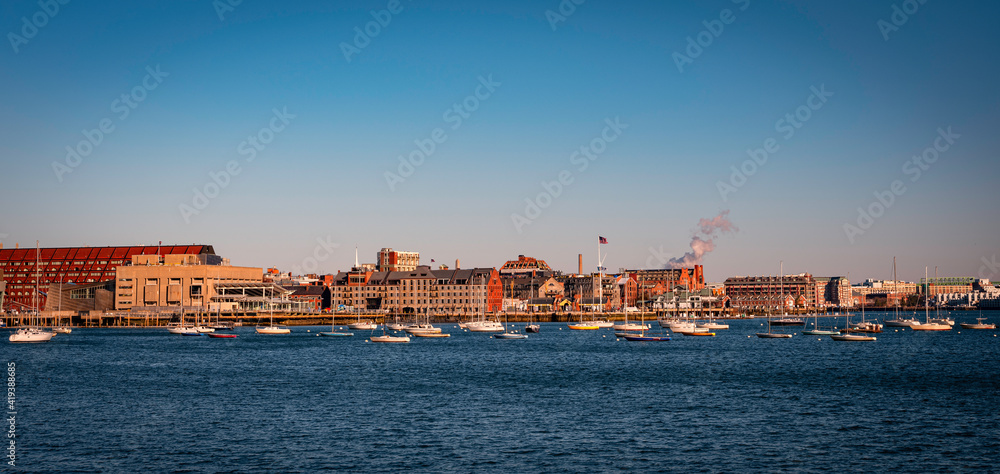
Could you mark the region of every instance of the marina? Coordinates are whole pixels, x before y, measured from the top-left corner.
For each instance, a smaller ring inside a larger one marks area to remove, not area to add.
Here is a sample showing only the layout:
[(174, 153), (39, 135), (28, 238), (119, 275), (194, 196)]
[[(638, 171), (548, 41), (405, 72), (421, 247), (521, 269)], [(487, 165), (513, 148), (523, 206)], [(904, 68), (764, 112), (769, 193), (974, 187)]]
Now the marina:
[[(313, 471), (327, 469), (387, 472), (417, 468), (428, 471), (517, 471), (698, 470), (721, 471), (825, 470), (836, 454), (866, 445), (866, 455), (851, 462), (860, 471), (992, 470), (999, 430), (992, 412), (1000, 398), (995, 386), (1000, 350), (996, 331), (976, 330), (933, 333), (889, 329), (869, 344), (840, 344), (823, 335), (770, 342), (751, 337), (765, 320), (730, 320), (731, 328), (712, 337), (683, 337), (661, 342), (627, 342), (609, 330), (572, 331), (562, 323), (540, 323), (541, 331), (515, 345), (445, 323), (440, 326), (449, 339), (415, 339), (407, 344), (371, 344), (368, 332), (332, 339), (315, 336), (332, 326), (295, 327), (285, 338), (256, 334), (252, 326), (233, 329), (236, 338), (178, 337), (161, 328), (78, 328), (43, 345), (8, 345), (5, 354), (17, 361), (20, 407), (21, 461), (38, 471), (98, 470), (145, 471), (151, 461), (174, 470)], [(911, 362), (915, 354), (939, 370), (932, 379)], [(87, 407), (87, 416), (65, 416), (66, 407)], [(978, 311), (954, 314), (957, 321), (976, 321)], [(384, 417), (399, 412), (403, 424), (386, 425)], [(984, 312), (987, 322), (996, 321), (996, 313)]]

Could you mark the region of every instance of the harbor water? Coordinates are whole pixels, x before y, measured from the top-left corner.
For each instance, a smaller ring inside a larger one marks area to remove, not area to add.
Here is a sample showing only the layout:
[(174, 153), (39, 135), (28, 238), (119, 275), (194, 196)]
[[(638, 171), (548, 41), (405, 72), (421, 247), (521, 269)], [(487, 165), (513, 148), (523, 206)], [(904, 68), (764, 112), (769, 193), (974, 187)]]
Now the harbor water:
[[(345, 338), (317, 337), (322, 327), (297, 327), (287, 336), (257, 335), (252, 328), (237, 328), (238, 338), (181, 337), (160, 329), (77, 329), (43, 344), (3, 344), (3, 362), (16, 364), (16, 469), (31, 472), (311, 472), (323, 470), (470, 472), (732, 471), (997, 471), (1000, 445), (1000, 338), (997, 331), (955, 330), (932, 334), (888, 327), (874, 342), (834, 342), (827, 336), (803, 336), (800, 328), (779, 328), (796, 334), (792, 339), (758, 339), (754, 333), (766, 330), (761, 319), (733, 321), (715, 337), (676, 336), (669, 342), (625, 342), (608, 329), (572, 332), (564, 324), (546, 323), (526, 340), (495, 340), (487, 334), (467, 332), (452, 324), (441, 325), (451, 338), (413, 338), (409, 344), (374, 344), (365, 330)], [(973, 322), (978, 313), (952, 313), (959, 322)]]

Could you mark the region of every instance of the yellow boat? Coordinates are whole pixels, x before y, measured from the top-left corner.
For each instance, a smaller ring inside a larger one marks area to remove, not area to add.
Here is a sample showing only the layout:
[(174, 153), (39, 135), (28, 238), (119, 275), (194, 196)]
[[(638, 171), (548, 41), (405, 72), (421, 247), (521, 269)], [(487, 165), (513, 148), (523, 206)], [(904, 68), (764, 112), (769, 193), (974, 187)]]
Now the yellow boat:
[(572, 330), (598, 330), (600, 326), (585, 324), (568, 324), (568, 328)]

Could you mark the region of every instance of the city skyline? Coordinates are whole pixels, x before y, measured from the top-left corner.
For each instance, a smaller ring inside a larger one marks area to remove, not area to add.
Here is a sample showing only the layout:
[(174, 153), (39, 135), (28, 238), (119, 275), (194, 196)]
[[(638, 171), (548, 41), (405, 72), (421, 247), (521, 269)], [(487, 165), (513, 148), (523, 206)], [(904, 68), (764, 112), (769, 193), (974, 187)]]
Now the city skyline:
[[(421, 264), (497, 267), (521, 254), (545, 260), (555, 269), (574, 273), (582, 253), (585, 273), (596, 271), (597, 237), (607, 237), (605, 268), (661, 268), (693, 251), (711, 282), (739, 275), (791, 273), (890, 280), (894, 256), (902, 280), (919, 281), (926, 265), (941, 275), (999, 278), (1000, 223), (995, 218), (999, 95), (993, 85), (1000, 34), (990, 23), (1000, 5), (897, 1), (805, 5), (741, 0), (696, 4), (562, 2), (487, 4), (374, 1), (348, 7), (307, 1), (292, 5), (227, 1), (88, 5), (42, 1), (5, 3), (4, 101), (0, 241), (5, 248), (115, 245), (208, 244), (237, 265), (292, 269), (316, 260), (316, 274), (350, 269), (357, 243), (364, 264), (382, 247), (421, 252)], [(731, 225), (706, 229), (702, 223), (722, 216)]]

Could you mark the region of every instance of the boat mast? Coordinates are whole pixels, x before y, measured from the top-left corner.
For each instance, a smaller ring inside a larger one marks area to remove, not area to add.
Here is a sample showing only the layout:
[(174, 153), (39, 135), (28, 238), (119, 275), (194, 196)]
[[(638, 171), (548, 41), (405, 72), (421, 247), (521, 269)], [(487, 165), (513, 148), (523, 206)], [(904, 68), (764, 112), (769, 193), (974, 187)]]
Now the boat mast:
[(925, 286), (924, 290), (925, 302), (925, 323), (929, 323), (929, 311), (928, 307), (929, 289), (929, 282), (927, 277), (928, 269), (925, 265), (925, 283), (924, 281)]

